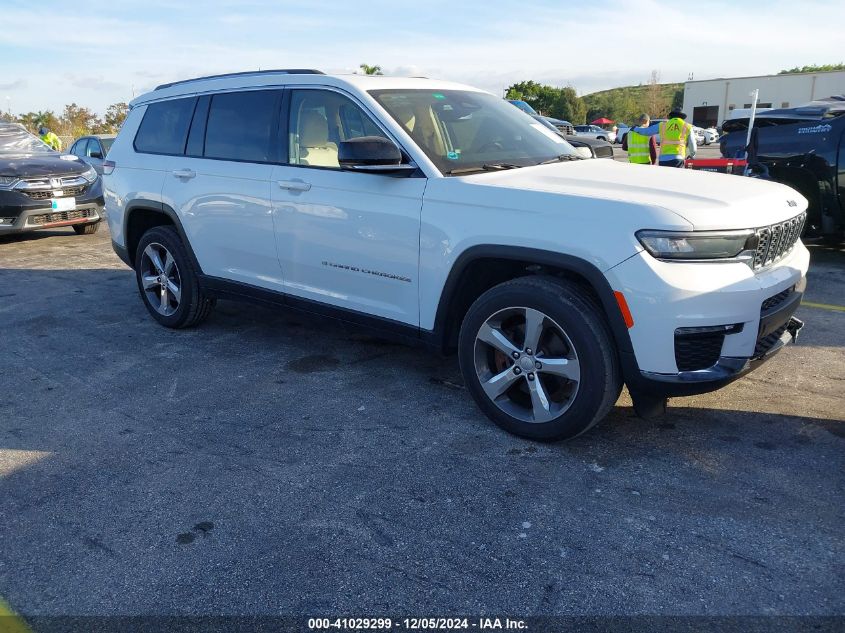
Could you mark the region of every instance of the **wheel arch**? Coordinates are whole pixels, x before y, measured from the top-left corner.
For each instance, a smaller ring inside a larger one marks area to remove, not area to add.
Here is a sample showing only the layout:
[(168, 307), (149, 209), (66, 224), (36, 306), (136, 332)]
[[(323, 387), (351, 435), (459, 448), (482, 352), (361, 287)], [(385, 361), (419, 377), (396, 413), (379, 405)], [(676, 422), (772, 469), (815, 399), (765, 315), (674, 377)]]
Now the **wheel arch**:
[(123, 228), (129, 265), (134, 268), (137, 246), (146, 231), (156, 226), (173, 226), (179, 235), (197, 272), (202, 273), (201, 268), (186, 234), (180, 218), (174, 209), (165, 203), (145, 200), (127, 204), (123, 219), (124, 224)]
[[(592, 263), (575, 256), (532, 248), (495, 245), (478, 245), (467, 249), (456, 260), (443, 287), (435, 317), (433, 345), (442, 353), (451, 353), (456, 349), (458, 332), (468, 309), (478, 296), (493, 286), (517, 277), (539, 274), (548, 274), (573, 281), (578, 284), (594, 297), (602, 308), (620, 356), (633, 357), (632, 343), (612, 289), (602, 272)], [(623, 361), (623, 371), (628, 372)]]

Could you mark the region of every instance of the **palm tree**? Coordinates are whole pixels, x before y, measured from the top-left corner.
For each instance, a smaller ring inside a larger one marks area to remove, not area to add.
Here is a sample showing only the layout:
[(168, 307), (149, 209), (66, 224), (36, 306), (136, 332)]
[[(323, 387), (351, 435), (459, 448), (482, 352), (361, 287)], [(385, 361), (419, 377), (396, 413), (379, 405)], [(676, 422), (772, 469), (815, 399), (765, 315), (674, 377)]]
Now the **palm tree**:
[(359, 68), (367, 75), (383, 75), (381, 67), (377, 65), (360, 64)]

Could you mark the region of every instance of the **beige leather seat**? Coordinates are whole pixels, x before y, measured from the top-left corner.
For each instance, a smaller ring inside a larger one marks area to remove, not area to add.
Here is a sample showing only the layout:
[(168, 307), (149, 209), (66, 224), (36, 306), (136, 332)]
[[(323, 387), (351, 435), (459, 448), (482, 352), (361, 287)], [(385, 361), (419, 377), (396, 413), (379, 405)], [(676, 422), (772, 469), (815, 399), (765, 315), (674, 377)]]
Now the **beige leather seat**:
[(329, 140), (329, 134), (328, 123), (325, 117), (316, 110), (306, 110), (301, 113), (299, 128), (299, 163), (304, 165), (330, 167), (338, 167), (338, 146)]

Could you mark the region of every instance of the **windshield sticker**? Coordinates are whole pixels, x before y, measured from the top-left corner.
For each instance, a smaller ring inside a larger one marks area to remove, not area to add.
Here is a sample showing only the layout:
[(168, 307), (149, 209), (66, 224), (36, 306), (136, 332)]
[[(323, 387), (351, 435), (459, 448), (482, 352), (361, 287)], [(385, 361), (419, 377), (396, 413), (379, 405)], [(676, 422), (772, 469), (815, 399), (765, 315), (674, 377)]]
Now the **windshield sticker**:
[(433, 96), (435, 99), (439, 99), (441, 100), (446, 98), (445, 95), (444, 95), (440, 93), (434, 93)]
[(798, 134), (811, 134), (824, 133), (831, 132), (832, 126), (828, 124), (819, 124), (814, 126), (808, 127), (798, 128)]
[(455, 151), (449, 151), (447, 154), (447, 158), (451, 160), (457, 160), (461, 157), (460, 156), (459, 152)]

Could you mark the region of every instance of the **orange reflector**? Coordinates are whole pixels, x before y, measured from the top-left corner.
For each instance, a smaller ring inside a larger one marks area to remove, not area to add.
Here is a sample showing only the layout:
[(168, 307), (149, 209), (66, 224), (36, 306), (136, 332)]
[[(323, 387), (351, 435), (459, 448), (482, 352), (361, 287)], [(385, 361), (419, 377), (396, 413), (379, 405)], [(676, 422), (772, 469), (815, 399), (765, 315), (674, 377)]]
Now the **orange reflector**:
[(615, 297), (627, 328), (630, 329), (634, 326), (634, 321), (623, 293), (618, 291), (614, 291)]

